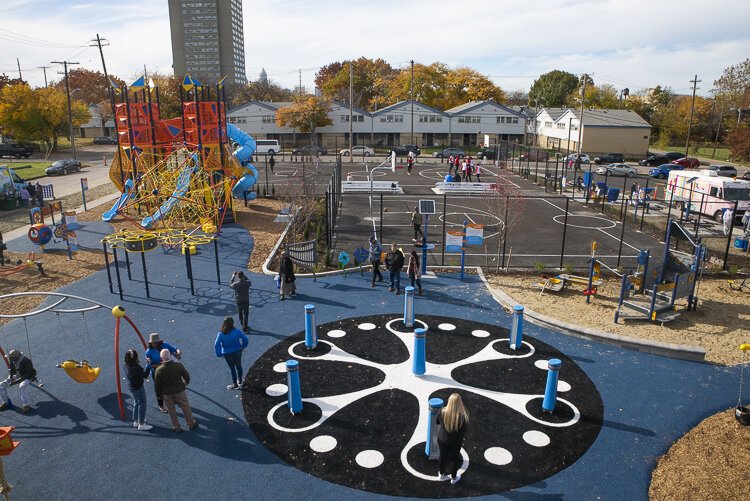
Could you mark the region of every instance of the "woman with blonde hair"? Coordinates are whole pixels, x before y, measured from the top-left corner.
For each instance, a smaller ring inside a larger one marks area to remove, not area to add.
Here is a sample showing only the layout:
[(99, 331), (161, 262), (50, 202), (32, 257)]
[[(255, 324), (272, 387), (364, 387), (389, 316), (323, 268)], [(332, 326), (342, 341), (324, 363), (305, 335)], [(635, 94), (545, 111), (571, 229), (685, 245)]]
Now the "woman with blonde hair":
[(459, 394), (454, 392), (449, 398), (447, 404), (438, 415), (437, 422), (439, 426), (437, 439), (439, 450), (439, 481), (451, 479), (451, 484), (456, 484), (461, 478), (457, 471), (462, 463), (461, 452), (464, 437), (469, 421), (469, 414)]

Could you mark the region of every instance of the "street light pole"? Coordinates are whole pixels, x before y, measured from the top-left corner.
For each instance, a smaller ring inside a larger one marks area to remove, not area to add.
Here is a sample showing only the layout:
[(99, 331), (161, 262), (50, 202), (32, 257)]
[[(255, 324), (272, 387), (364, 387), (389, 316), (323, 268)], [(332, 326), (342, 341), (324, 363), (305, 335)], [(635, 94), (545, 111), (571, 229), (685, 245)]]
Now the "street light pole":
[(74, 136), (72, 118), (71, 95), (69, 87), (68, 69), (68, 65), (75, 65), (79, 64), (78, 62), (58, 61), (52, 61), (53, 64), (63, 64), (64, 68), (65, 81), (65, 85), (67, 100), (67, 104), (69, 121), (69, 125), (70, 137), (73, 159), (76, 159), (75, 140)]
[(411, 68), (411, 97), (410, 102), (411, 100), (411, 128), (410, 141), (416, 144), (414, 140), (414, 60), (410, 60)]
[(690, 81), (693, 85), (691, 109), (689, 121), (689, 125), (687, 135), (686, 143), (685, 158), (687, 159), (689, 155), (689, 145), (692, 123), (694, 111), (695, 98), (696, 94), (697, 84), (702, 81), (697, 79), (697, 75), (695, 75), (694, 80)]
[(350, 163), (354, 161), (353, 140), (353, 61), (349, 61), (349, 80), (350, 78), (349, 87), (349, 159)]

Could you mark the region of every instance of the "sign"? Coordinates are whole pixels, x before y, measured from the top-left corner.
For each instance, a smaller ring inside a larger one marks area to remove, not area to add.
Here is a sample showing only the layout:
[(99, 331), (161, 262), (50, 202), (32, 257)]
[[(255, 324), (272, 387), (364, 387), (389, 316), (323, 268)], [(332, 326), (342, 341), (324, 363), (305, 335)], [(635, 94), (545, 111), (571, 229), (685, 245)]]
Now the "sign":
[(467, 245), (483, 245), (483, 224), (468, 224), (466, 230), (466, 241)]
[(43, 218), (44, 217), (50, 216), (55, 212), (62, 212), (62, 201), (55, 201), (41, 208)]
[(435, 206), (435, 200), (419, 200), (419, 213), (423, 215), (432, 215), (436, 213)]
[(78, 229), (77, 217), (77, 213), (74, 211), (67, 211), (63, 213), (68, 230), (74, 230)]
[(89, 190), (87, 178), (81, 178), (81, 185), (82, 191), (87, 191)]
[(447, 231), (445, 239), (445, 248), (446, 252), (461, 252), (462, 248), (463, 240), (463, 233), (460, 231)]
[(484, 137), (484, 147), (489, 147), (490, 145), (490, 136), (487, 134), (485, 134)]

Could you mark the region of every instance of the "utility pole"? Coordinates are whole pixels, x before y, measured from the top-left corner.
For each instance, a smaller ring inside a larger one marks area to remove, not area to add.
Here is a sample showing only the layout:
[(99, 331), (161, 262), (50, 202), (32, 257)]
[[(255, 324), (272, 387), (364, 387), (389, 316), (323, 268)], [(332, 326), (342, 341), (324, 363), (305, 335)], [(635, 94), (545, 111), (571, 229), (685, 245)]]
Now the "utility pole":
[[(712, 159), (715, 158), (716, 151), (721, 129), (723, 117), (724, 104), (719, 97), (715, 103), (719, 100), (719, 107), (720, 111), (715, 138), (713, 150), (712, 155)], [(721, 93), (721, 88), (720, 91)]]
[(581, 148), (582, 136), (583, 123), (585, 100), (585, 94), (587, 82), (589, 78), (589, 74), (583, 74), (583, 84), (581, 90), (581, 109), (579, 125), (578, 141), (577, 150), (577, 156), (576, 163), (579, 167), (580, 165)]
[(696, 94), (697, 84), (702, 81), (697, 79), (697, 73), (692, 81), (688, 81), (693, 84), (691, 108), (689, 123), (686, 142), (686, 149), (685, 158), (688, 158), (689, 152), (689, 145), (692, 122), (694, 111), (695, 98)]
[(17, 64), (19, 75), (19, 80), (23, 81), (22, 75), (19, 58), (17, 58)]
[[(99, 50), (103, 68), (103, 70), (106, 80), (106, 88), (109, 88), (111, 85), (109, 77), (107, 70), (104, 56), (102, 47), (110, 45), (106, 39), (101, 39), (98, 33), (95, 40), (91, 41), (95, 43), (90, 46), (97, 46)], [(115, 107), (114, 96), (112, 91), (108, 92), (110, 99), (113, 116), (115, 112)]]
[(61, 64), (64, 66), (65, 84), (66, 93), (67, 99), (67, 104), (69, 120), (69, 124), (70, 138), (73, 158), (76, 159), (75, 140), (73, 129), (72, 117), (71, 98), (69, 87), (68, 70), (68, 65), (78, 65), (78, 62), (58, 61), (53, 61), (50, 63), (57, 64)]
[(414, 60), (410, 60), (411, 68), (411, 125), (411, 129), (410, 140), (416, 144), (416, 141), (414, 141)]
[(353, 61), (349, 61), (349, 76), (350, 80), (349, 85), (349, 159), (350, 163), (354, 161), (353, 140)]
[(48, 86), (46, 71), (46, 69), (51, 68), (51, 67), (42, 66), (37, 68), (42, 69), (43, 69), (45, 84), (45, 88), (49, 87)]
[(299, 69), (299, 90), (300, 96), (302, 93), (302, 80), (301, 69)]

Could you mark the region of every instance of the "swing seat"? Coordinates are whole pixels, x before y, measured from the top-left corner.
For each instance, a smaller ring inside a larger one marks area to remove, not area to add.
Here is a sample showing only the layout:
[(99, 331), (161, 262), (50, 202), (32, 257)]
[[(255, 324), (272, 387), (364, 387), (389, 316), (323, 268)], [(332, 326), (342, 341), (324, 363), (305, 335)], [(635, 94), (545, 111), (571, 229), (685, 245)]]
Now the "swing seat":
[(69, 376), (75, 381), (79, 383), (91, 383), (96, 380), (101, 370), (99, 367), (91, 367), (89, 363), (85, 360), (81, 360), (80, 362), (73, 360), (67, 360), (57, 365), (58, 367), (63, 368)]
[(750, 409), (746, 406), (742, 406), (738, 404), (735, 410), (735, 417), (738, 422), (744, 426), (750, 425)]

